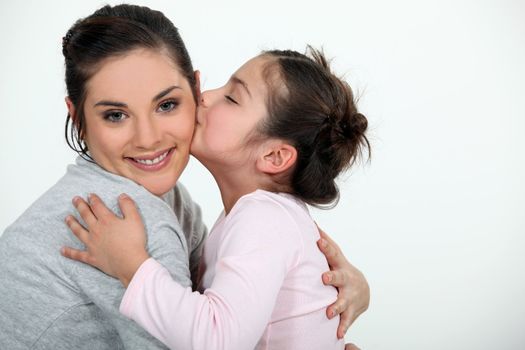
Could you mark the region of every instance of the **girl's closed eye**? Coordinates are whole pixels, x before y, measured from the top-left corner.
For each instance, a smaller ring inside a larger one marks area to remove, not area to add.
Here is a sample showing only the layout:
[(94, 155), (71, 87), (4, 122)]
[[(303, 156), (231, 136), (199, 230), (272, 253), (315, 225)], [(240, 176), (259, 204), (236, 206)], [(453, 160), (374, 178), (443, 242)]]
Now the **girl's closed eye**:
[(112, 123), (117, 123), (121, 122), (128, 117), (127, 116), (127, 115), (120, 111), (107, 111), (109, 112), (105, 112), (103, 116), (104, 120), (108, 121)]
[(238, 102), (229, 95), (225, 95), (226, 100), (237, 105), (239, 104)]
[(177, 108), (179, 105), (180, 104), (179, 101), (172, 99), (164, 101), (161, 103), (160, 103), (157, 109), (157, 112), (161, 113), (165, 113), (170, 112)]

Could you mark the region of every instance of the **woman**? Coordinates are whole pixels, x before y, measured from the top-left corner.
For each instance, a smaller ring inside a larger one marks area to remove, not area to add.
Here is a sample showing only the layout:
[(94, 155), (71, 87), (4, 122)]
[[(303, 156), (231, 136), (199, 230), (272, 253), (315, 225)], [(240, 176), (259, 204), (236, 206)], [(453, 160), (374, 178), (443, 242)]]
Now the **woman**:
[[(82, 348), (96, 349), (133, 348), (164, 348), (161, 344), (136, 325), (119, 314), (118, 305), (124, 291), (118, 282), (101, 272), (63, 258), (57, 253), (61, 246), (83, 247), (69, 232), (62, 219), (74, 210), (70, 198), (80, 192), (85, 197), (94, 192), (101, 194), (103, 200), (118, 213), (117, 195), (126, 192), (136, 200), (148, 233), (148, 251), (169, 270), (176, 281), (186, 286), (191, 285), (189, 266), (195, 267), (206, 230), (200, 218), (200, 211), (182, 187), (175, 183), (187, 163), (195, 115), (195, 102), (198, 95), (198, 83), (185, 47), (174, 25), (159, 12), (136, 6), (123, 5), (114, 7), (107, 6), (75, 24), (64, 38), (63, 46), (66, 68), (68, 119), (73, 125), (70, 143), (83, 156), (69, 166), (66, 174), (7, 229), (0, 239), (0, 293), (3, 297), (0, 301), (0, 347), (12, 349), (33, 347), (59, 349)], [(116, 130), (114, 121), (133, 115), (130, 128)], [(124, 65), (115, 64), (133, 50), (142, 52)], [(367, 293), (364, 302), (356, 308), (355, 314), (367, 306)], [(361, 275), (347, 268), (345, 272), (359, 279)]]

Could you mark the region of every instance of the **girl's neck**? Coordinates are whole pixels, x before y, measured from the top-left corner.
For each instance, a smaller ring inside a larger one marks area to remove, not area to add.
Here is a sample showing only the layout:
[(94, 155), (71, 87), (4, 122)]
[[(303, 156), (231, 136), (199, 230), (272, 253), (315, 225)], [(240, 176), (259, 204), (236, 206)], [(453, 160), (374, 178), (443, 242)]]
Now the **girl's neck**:
[(235, 167), (236, 168), (224, 169), (220, 171), (216, 169), (213, 170), (208, 168), (213, 176), (218, 186), (220, 191), (225, 213), (227, 215), (240, 198), (245, 195), (253, 192), (258, 189), (271, 190), (267, 183), (266, 175), (257, 172)]
[(258, 189), (263, 189), (262, 185), (257, 183), (254, 181), (246, 181), (246, 179), (243, 180), (236, 176), (234, 177), (219, 177), (214, 175), (216, 181), (220, 191), (225, 213), (227, 216), (231, 210), (236, 203), (241, 197), (245, 195), (253, 192)]
[(291, 193), (291, 187), (286, 184), (288, 181), (287, 176), (283, 177), (282, 174), (269, 174), (259, 170), (254, 162), (250, 167), (250, 161), (243, 164), (223, 164), (220, 162), (201, 162), (210, 172), (214, 178), (219, 188), (225, 212), (227, 216), (238, 200), (243, 196), (253, 192), (259, 189), (271, 192), (280, 192)]

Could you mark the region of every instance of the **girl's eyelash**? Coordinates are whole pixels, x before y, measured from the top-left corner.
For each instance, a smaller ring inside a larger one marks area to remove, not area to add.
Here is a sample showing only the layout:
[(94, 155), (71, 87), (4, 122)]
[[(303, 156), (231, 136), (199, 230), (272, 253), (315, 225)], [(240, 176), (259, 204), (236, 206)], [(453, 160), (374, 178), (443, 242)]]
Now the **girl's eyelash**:
[(226, 95), (225, 94), (225, 98), (229, 101), (233, 103), (238, 105), (238, 102), (231, 97), (232, 96)]

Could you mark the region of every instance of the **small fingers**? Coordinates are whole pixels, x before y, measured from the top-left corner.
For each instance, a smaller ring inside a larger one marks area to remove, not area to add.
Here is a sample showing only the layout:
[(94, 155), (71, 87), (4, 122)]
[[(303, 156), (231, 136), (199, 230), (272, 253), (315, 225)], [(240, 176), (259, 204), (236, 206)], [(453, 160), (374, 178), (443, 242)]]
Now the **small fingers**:
[(337, 337), (340, 339), (344, 338), (345, 335), (351, 325), (355, 319), (355, 318), (351, 312), (348, 311), (341, 314), (340, 321), (337, 331)]
[(78, 196), (77, 196), (72, 199), (73, 204), (85, 223), (87, 224), (88, 228), (92, 227), (96, 224), (97, 220), (97, 218), (93, 212), (92, 211), (89, 204), (82, 198)]
[(75, 249), (70, 247), (62, 247), (60, 251), (63, 256), (67, 258), (88, 264), (92, 266), (95, 266), (95, 262), (91, 257), (88, 252), (80, 250)]
[(133, 220), (140, 220), (140, 215), (134, 201), (127, 195), (125, 194), (121, 194), (118, 199), (120, 208), (125, 219), (127, 218)]
[(335, 271), (331, 271), (323, 273), (322, 278), (324, 284), (327, 285), (331, 285), (335, 287), (346, 287), (346, 283), (347, 284), (349, 279), (347, 273), (343, 270), (333, 270)]
[(90, 238), (89, 233), (77, 220), (74, 216), (70, 215), (66, 217), (65, 221), (67, 225), (69, 228), (78, 239), (86, 246)]
[(356, 346), (357, 345), (351, 343), (347, 343), (345, 346), (345, 350), (362, 350)]
[(116, 218), (118, 217), (109, 209), (107, 207), (100, 197), (95, 194), (89, 194), (89, 204), (92, 211), (99, 220), (105, 219)]
[(339, 248), (338, 246), (332, 238), (323, 230), (318, 226), (317, 227), (321, 238), (326, 240), (328, 243), (328, 244), (333, 246), (337, 248)]
[(340, 263), (339, 256), (339, 249), (337, 248), (327, 240), (323, 238), (321, 238), (318, 242), (318, 246), (321, 251), (325, 256), (327, 260), (329, 265), (332, 266), (336, 265)]
[(349, 303), (347, 299), (341, 297), (337, 297), (339, 298), (332, 304), (327, 308), (327, 315), (329, 319), (330, 319), (336, 316), (341, 313), (346, 313)]

